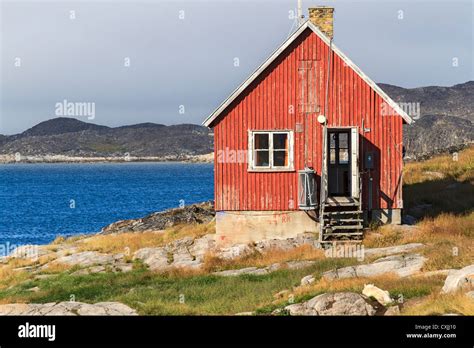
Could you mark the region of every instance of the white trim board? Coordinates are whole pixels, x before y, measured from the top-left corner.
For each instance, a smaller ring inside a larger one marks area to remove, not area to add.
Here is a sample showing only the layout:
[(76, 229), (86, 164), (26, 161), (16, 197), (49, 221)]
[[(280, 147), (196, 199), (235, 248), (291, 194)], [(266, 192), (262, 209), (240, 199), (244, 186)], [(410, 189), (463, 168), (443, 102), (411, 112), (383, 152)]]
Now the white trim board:
[(341, 51), (338, 47), (331, 43), (330, 39), (308, 20), (307, 20), (261, 65), (236, 89), (231, 94), (228, 98), (224, 100), (220, 106), (202, 123), (205, 126), (210, 127), (215, 119), (254, 81), (291, 43), (295, 41), (306, 28), (310, 28), (313, 32), (329, 46), (329, 44), (333, 51), (365, 81), (376, 93), (403, 118), (406, 123), (410, 124), (414, 121), (407, 113), (400, 108), (398, 104), (391, 99), (375, 82), (362, 72), (360, 68)]

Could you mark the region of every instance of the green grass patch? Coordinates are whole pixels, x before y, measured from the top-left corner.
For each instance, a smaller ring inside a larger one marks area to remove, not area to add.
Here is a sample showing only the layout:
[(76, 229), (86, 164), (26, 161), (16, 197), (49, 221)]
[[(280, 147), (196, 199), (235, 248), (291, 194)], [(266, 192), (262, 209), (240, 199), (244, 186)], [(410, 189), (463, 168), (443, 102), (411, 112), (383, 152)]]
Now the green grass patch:
[[(211, 275), (200, 275), (186, 276), (158, 274), (142, 269), (138, 269), (125, 273), (109, 273), (75, 276), (65, 273), (47, 279), (28, 281), (22, 284), (0, 292), (0, 301), (40, 303), (69, 301), (73, 294), (76, 301), (91, 303), (106, 301), (118, 301), (138, 310), (139, 314), (150, 315), (222, 315), (248, 311), (253, 311), (257, 308), (269, 305), (275, 300), (273, 295), (278, 292), (299, 285), (301, 278), (309, 274), (319, 275), (323, 272), (336, 267), (342, 267), (357, 261), (345, 259), (325, 259), (314, 265), (301, 270), (280, 270), (263, 276), (245, 275), (234, 277), (226, 277)], [(41, 289), (37, 292), (32, 292), (27, 290), (36, 286)]]

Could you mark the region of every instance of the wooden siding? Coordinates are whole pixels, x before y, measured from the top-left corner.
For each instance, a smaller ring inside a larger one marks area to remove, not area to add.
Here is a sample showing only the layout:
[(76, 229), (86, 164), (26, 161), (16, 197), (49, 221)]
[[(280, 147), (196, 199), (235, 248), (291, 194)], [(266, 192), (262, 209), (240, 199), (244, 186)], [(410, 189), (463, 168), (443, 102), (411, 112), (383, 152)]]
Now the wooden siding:
[[(324, 113), (327, 108), (328, 127), (339, 127), (358, 126), (360, 136), (360, 169), (363, 170), (363, 154), (369, 151), (374, 153), (375, 165), (372, 174), (372, 208), (401, 208), (402, 136), (402, 117), (396, 114), (373, 89), (336, 54), (310, 29), (306, 29), (266, 70), (231, 103), (214, 124), (215, 148), (215, 208), (219, 211), (270, 210), (298, 210), (298, 193), (297, 172), (306, 166), (314, 168), (319, 175), (321, 168), (322, 127), (317, 121), (317, 116)], [(246, 156), (236, 156), (234, 152), (242, 154), (248, 151), (248, 130), (294, 130), (294, 172), (247, 172)], [(369, 175), (365, 173), (361, 175), (363, 182), (363, 203), (367, 208)], [(326, 106), (326, 87), (329, 53), (331, 57), (328, 102)], [(317, 108), (308, 104), (308, 97), (316, 99)]]

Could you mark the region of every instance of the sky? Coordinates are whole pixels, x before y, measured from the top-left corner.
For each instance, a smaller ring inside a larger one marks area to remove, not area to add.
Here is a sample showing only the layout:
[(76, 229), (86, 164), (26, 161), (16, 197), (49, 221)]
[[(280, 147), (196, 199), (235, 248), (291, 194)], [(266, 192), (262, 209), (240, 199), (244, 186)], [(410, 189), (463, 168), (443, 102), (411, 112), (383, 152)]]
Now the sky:
[[(83, 121), (112, 126), (149, 122), (165, 124), (200, 123), (239, 85), (296, 29), (293, 14), (296, 10), (297, 0), (259, 0), (180, 1), (136, 0), (130, 1), (0, 0), (0, 134), (15, 134), (51, 118), (70, 115), (58, 109), (58, 103), (85, 103), (93, 113), (78, 109), (73, 110), (75, 117)], [(307, 7), (322, 5), (335, 6), (334, 43), (347, 55), (373, 80), (409, 88), (434, 85), (449, 86), (474, 79), (473, 0), (422, 1), (340, 0), (333, 1), (307, 0), (302, 3), (307, 17)]]

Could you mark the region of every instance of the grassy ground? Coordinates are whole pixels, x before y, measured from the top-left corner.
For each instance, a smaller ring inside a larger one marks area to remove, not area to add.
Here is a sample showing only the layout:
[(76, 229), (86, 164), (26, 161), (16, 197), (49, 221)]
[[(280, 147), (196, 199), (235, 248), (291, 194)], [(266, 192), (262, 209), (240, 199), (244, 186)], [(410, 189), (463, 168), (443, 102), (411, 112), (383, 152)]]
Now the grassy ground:
[[(73, 295), (75, 300), (92, 303), (103, 301), (117, 301), (125, 303), (138, 310), (141, 314), (170, 315), (203, 314), (233, 314), (245, 311), (252, 311), (259, 307), (270, 303), (274, 300), (273, 295), (298, 283), (302, 277), (310, 273), (320, 274), (326, 270), (351, 264), (352, 260), (336, 259), (326, 259), (315, 265), (303, 270), (280, 270), (264, 276), (257, 276), (247, 275), (236, 277), (222, 277), (205, 274), (184, 274), (180, 273), (156, 274), (140, 267), (130, 272), (119, 274), (106, 273), (83, 276), (70, 276), (68, 271), (44, 280), (30, 280), (0, 292), (0, 302), (4, 303), (19, 302), (43, 303), (55, 301), (69, 301)], [(33, 292), (28, 289), (39, 286), (40, 292)]]
[[(429, 160), (421, 162), (413, 162), (406, 165), (404, 171), (404, 182), (403, 193), (405, 212), (418, 218), (431, 217), (435, 217), (441, 214), (451, 213), (456, 215), (468, 213), (473, 211), (474, 203), (474, 146), (460, 152), (457, 157), (451, 155), (439, 156)], [(424, 210), (419, 208), (425, 206)]]
[[(206, 258), (204, 270), (197, 272), (176, 271), (165, 274), (154, 273), (137, 263), (133, 271), (125, 273), (109, 273), (78, 276), (69, 275), (76, 269), (68, 270), (61, 266), (48, 272), (51, 276), (46, 279), (36, 279), (26, 271), (13, 271), (14, 267), (29, 266), (27, 262), (15, 260), (8, 265), (0, 266), (0, 303), (69, 301), (73, 295), (75, 300), (92, 303), (103, 301), (117, 301), (122, 302), (138, 310), (140, 314), (173, 315), (231, 314), (256, 310), (258, 314), (267, 314), (276, 308), (280, 308), (292, 301), (299, 302), (325, 292), (352, 291), (360, 293), (366, 283), (370, 283), (389, 291), (401, 306), (403, 314), (416, 315), (455, 313), (474, 315), (474, 302), (462, 294), (446, 295), (439, 294), (446, 276), (414, 277), (401, 279), (389, 275), (367, 279), (362, 278), (328, 281), (320, 278), (324, 271), (357, 263), (357, 259), (325, 258), (321, 251), (306, 247), (302, 247), (285, 252), (270, 252), (264, 255), (254, 254), (231, 261), (222, 261), (210, 255)], [(365, 247), (381, 247), (416, 242), (427, 245), (419, 251), (428, 258), (423, 271), (463, 267), (474, 262), (474, 190), (474, 147), (460, 153), (457, 161), (453, 161), (452, 156), (442, 156), (423, 162), (406, 164), (404, 179), (404, 198), (406, 210), (420, 220), (416, 228), (403, 229), (391, 226), (383, 226), (369, 231), (364, 240)], [(160, 246), (186, 236), (198, 237), (215, 231), (215, 224), (179, 226), (160, 232), (128, 233), (116, 235), (96, 236), (57, 241), (51, 247), (65, 242), (78, 246), (80, 250), (93, 250), (110, 253), (121, 252), (126, 248), (131, 252), (144, 247)], [(263, 266), (290, 260), (319, 260), (316, 264), (301, 270), (281, 270), (262, 276), (221, 277), (210, 275), (209, 271), (252, 266)], [(309, 286), (298, 287), (301, 278), (312, 273), (317, 280)], [(275, 297), (281, 290), (289, 290), (285, 294)], [(43, 263), (48, 260), (41, 259), (35, 262)], [(40, 290), (35, 292), (29, 289), (36, 287)]]
[(179, 225), (169, 228), (165, 231), (155, 231), (136, 233), (132, 232), (128, 233), (114, 234), (98, 235), (81, 239), (78, 245), (81, 250), (92, 250), (105, 253), (121, 253), (125, 250), (131, 254), (140, 248), (151, 247), (158, 247), (179, 239), (186, 237), (190, 237), (197, 238), (210, 233), (215, 233), (215, 221), (207, 224), (201, 224)]

